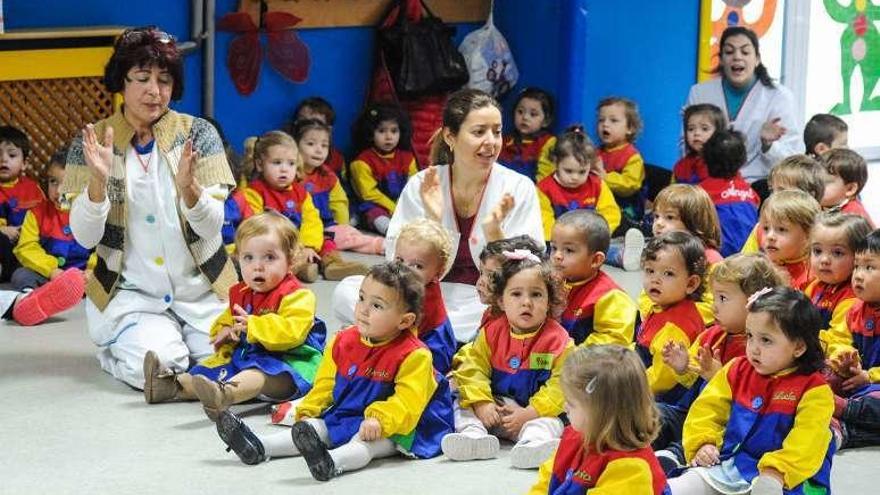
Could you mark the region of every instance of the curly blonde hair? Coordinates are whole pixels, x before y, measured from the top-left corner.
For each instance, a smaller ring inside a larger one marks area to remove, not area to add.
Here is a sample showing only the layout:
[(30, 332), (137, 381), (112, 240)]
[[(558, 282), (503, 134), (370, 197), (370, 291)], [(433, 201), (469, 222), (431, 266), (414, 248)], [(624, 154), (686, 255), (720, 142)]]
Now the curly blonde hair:
[(454, 259), (454, 254), (452, 251), (452, 241), (448, 231), (442, 225), (437, 222), (423, 218), (412, 221), (406, 224), (401, 228), (396, 241), (398, 245), (403, 242), (410, 242), (427, 243), (433, 249), (440, 260), (443, 271), (442, 275), (448, 271)]

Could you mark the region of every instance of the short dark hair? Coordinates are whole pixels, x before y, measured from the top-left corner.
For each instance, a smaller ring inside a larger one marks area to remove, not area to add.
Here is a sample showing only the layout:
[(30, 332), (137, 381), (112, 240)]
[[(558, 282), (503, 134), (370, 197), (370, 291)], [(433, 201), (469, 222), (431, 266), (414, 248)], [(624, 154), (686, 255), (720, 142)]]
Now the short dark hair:
[(313, 96), (304, 99), (298, 104), (294, 110), (292, 117), (292, 122), (300, 120), (299, 115), (302, 110), (306, 108), (324, 116), (326, 125), (331, 126), (335, 124), (335, 112), (331, 104), (324, 98), (317, 96)]
[(816, 155), (815, 148), (820, 143), (830, 147), (835, 138), (842, 133), (848, 131), (848, 126), (846, 122), (837, 116), (829, 114), (815, 114), (806, 124), (804, 130), (803, 137), (807, 154)]
[(716, 129), (715, 133), (703, 145), (702, 155), (707, 167), (709, 176), (714, 178), (729, 179), (735, 177), (747, 158), (745, 142), (742, 134), (734, 130)]
[(549, 153), (550, 159), (557, 164), (562, 160), (570, 156), (574, 158), (579, 163), (588, 167), (592, 166), (597, 160), (597, 152), (596, 148), (586, 133), (583, 124), (576, 124), (567, 128), (557, 139), (556, 143), (551, 149)]
[(413, 312), (416, 316), (416, 323), (420, 320), (423, 308), (424, 294), (424, 283), (418, 274), (403, 262), (399, 261), (391, 261), (372, 266), (364, 278), (371, 278), (375, 281), (395, 291), (407, 312)]
[[(539, 102), (544, 113), (544, 122), (541, 129), (549, 127), (552, 123), (554, 119), (555, 106), (552, 95), (548, 92), (540, 88), (534, 87), (526, 87), (520, 91), (514, 103), (513, 108), (515, 109), (523, 99), (529, 98)], [(517, 129), (514, 127), (514, 135), (521, 138)]]
[[(717, 131), (728, 128), (727, 118), (721, 109), (716, 105), (708, 103), (691, 104), (684, 109), (683, 120), (683, 136), (687, 134), (688, 123), (689, 119), (696, 115), (702, 115), (708, 117)], [(685, 138), (684, 145), (688, 154), (697, 153), (690, 146)]]
[(0, 143), (7, 142), (22, 150), (22, 158), (26, 160), (29, 155), (31, 150), (28, 137), (23, 131), (13, 126), (0, 126)]
[(155, 26), (146, 26), (126, 30), (116, 40), (113, 52), (105, 67), (103, 81), (109, 92), (118, 93), (123, 91), (128, 73), (133, 67), (149, 67), (154, 66), (168, 71), (173, 80), (171, 99), (176, 101), (182, 97), (184, 88), (183, 67), (182, 57), (177, 47), (173, 37), (161, 31)]
[(830, 150), (822, 155), (820, 159), (825, 166), (826, 171), (830, 174), (838, 176), (842, 179), (844, 183), (856, 183), (858, 187), (856, 194), (860, 193), (866, 184), (868, 177), (867, 163), (863, 157), (856, 152), (849, 149), (838, 148)]
[(358, 118), (353, 127), (353, 140), (358, 152), (369, 149), (374, 146), (374, 133), (379, 127), (382, 122), (391, 121), (397, 123), (400, 131), (398, 149), (411, 150), (412, 129), (409, 117), (405, 111), (398, 105), (386, 103), (374, 103), (367, 106)]
[(700, 282), (696, 290), (687, 297), (693, 300), (700, 300), (704, 287), (704, 281), (707, 265), (704, 246), (700, 239), (689, 232), (679, 231), (671, 231), (649, 239), (642, 254), (642, 266), (647, 261), (655, 261), (659, 252), (663, 249), (668, 247), (680, 255), (684, 261), (688, 276), (695, 275), (699, 276)]
[(824, 353), (819, 337), (819, 332), (824, 326), (823, 318), (819, 311), (803, 293), (788, 287), (781, 287), (777, 286), (762, 294), (756, 296), (748, 306), (749, 313), (767, 312), (777, 323), (784, 334), (791, 340), (802, 340), (805, 345), (805, 352), (795, 360), (798, 372), (804, 374), (812, 373), (823, 368), (825, 360)]
[(607, 253), (610, 245), (610, 239), (611, 235), (609, 226), (606, 220), (600, 215), (594, 211), (582, 209), (567, 211), (556, 220), (557, 225), (569, 226), (575, 228), (582, 237), (582, 240), (591, 252), (596, 253), (596, 252)]
[(597, 116), (602, 108), (619, 104), (623, 106), (628, 128), (627, 137), (628, 142), (634, 142), (636, 138), (643, 129), (643, 122), (640, 116), (637, 104), (633, 100), (623, 97), (611, 96), (603, 99), (599, 102), (596, 108)]
[(534, 240), (528, 235), (523, 234), (518, 236), (488, 242), (481, 252), (479, 257), (482, 264), (488, 259), (501, 255), (505, 251), (513, 251), (517, 249), (524, 249), (530, 251), (537, 256), (544, 255), (544, 249)]
[(870, 233), (864, 238), (863, 242), (854, 248), (854, 253), (865, 253), (875, 255), (880, 255), (880, 229), (876, 229)]

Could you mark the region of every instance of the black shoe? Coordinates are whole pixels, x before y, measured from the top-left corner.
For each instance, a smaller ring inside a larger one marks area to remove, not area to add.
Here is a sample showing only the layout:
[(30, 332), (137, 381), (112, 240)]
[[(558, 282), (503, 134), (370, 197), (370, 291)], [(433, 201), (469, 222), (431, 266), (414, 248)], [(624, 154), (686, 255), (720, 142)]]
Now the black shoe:
[(216, 424), (217, 432), (221, 439), (227, 446), (227, 452), (231, 450), (235, 452), (242, 462), (248, 465), (255, 465), (264, 462), (268, 459), (265, 453), (264, 447), (259, 439), (247, 425), (238, 417), (233, 413), (228, 410), (224, 410), (219, 413)]
[(323, 481), (327, 481), (337, 475), (336, 467), (327, 447), (320, 439), (316, 431), (311, 425), (304, 421), (298, 421), (292, 427), (291, 434), (294, 443), (306, 462), (312, 475), (316, 480)]

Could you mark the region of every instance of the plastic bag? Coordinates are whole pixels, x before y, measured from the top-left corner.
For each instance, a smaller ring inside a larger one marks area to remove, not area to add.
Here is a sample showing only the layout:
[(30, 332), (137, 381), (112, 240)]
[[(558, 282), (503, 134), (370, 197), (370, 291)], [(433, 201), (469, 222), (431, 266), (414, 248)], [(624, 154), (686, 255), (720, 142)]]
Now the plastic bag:
[(491, 10), (488, 19), (484, 26), (468, 34), (459, 46), (459, 50), (463, 55), (470, 74), (468, 87), (484, 91), (498, 98), (509, 91), (516, 84), (519, 74), (511, 52), (506, 40), (502, 34), (495, 26), (493, 22), (493, 14)]

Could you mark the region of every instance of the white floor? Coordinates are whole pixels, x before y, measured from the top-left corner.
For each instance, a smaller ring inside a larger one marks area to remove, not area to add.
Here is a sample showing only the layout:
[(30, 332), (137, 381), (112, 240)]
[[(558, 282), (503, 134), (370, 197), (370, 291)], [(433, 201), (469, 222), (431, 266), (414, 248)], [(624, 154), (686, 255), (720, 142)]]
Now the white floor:
[[(302, 459), (279, 459), (254, 467), (242, 465), (232, 453), (225, 453), (213, 427), (195, 403), (145, 405), (141, 393), (130, 388), (101, 371), (86, 332), (82, 305), (37, 328), (23, 328), (11, 323), (0, 323), (0, 388), (2, 403), (0, 426), (0, 494), (65, 493), (119, 494), (124, 493), (301, 493), (319, 486), (320, 493), (371, 495), (404, 493), (433, 494), (502, 494), (525, 493), (536, 478), (536, 472), (510, 468), (506, 450), (497, 460), (457, 464), (441, 458), (418, 462), (397, 458), (377, 462), (359, 472), (347, 474), (324, 485), (312, 479)], [(875, 493), (880, 482), (880, 448), (844, 452), (835, 459), (833, 482), (836, 493), (851, 494)], [(236, 411), (254, 411), (246, 420), (257, 430), (268, 431), (278, 428), (266, 424), (265, 408), (257, 404), (237, 407)], [(311, 285), (318, 295), (319, 315), (329, 315), (332, 283), (320, 282)], [(638, 290), (638, 275), (609, 270), (630, 291)]]

